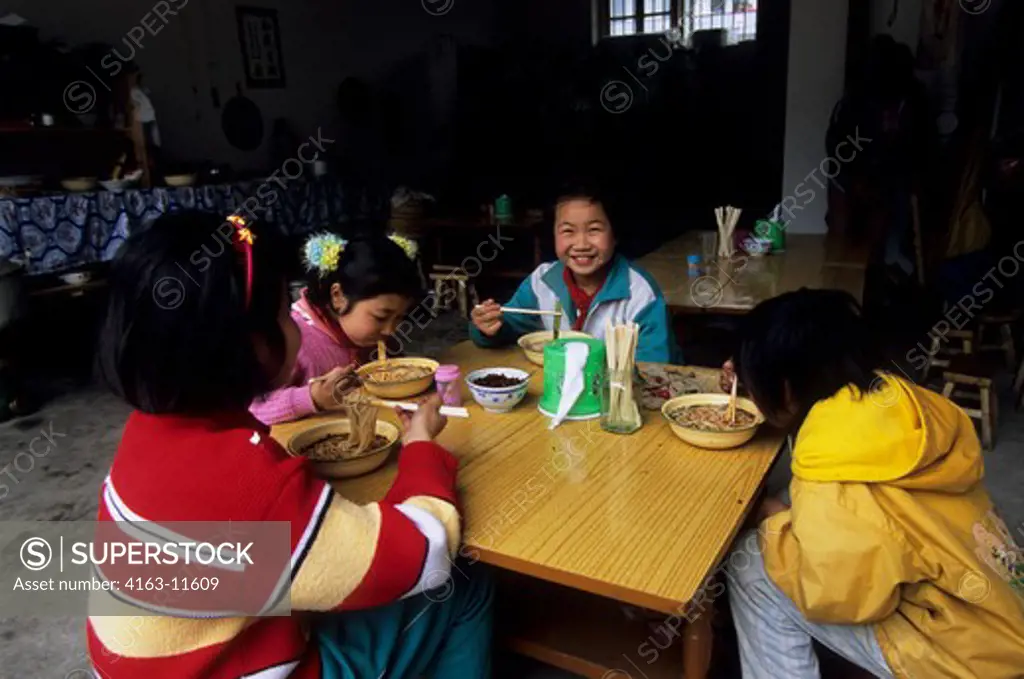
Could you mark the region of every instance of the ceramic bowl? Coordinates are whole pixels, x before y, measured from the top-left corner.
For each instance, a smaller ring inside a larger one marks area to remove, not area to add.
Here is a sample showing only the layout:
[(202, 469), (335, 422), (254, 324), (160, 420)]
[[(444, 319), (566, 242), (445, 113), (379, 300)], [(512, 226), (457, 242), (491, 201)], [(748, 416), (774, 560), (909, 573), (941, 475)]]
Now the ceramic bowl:
[(668, 421), (674, 434), (683, 441), (699, 448), (718, 450), (736, 448), (750, 441), (765, 419), (753, 401), (745, 398), (737, 398), (737, 409), (752, 414), (755, 418), (753, 423), (744, 427), (719, 432), (705, 431), (680, 425), (669, 414), (683, 407), (703, 405), (727, 405), (729, 401), (729, 394), (704, 393), (684, 395), (669, 400), (662, 405), (662, 414)]
[[(357, 374), (363, 378), (363, 385), (367, 392), (380, 398), (387, 399), (403, 399), (423, 393), (431, 387), (436, 370), (439, 366), (439, 362), (425, 358), (389, 358), (385, 362), (377, 361), (363, 365), (357, 370)], [(398, 367), (402, 366), (428, 368), (430, 373), (414, 379), (395, 382), (377, 382), (370, 375), (386, 366)]]
[(196, 174), (179, 174), (177, 175), (169, 175), (164, 177), (166, 184), (171, 187), (186, 187), (194, 185), (196, 178)]
[(101, 180), (99, 183), (105, 190), (115, 192), (122, 191), (135, 185), (136, 180), (132, 179), (122, 179), (114, 180)]
[(85, 192), (95, 190), (98, 184), (97, 179), (92, 177), (76, 177), (61, 180), (60, 185), (66, 190), (72, 192)]
[[(370, 450), (357, 457), (333, 461), (311, 461), (310, 463), (318, 475), (328, 479), (353, 477), (368, 473), (382, 466), (399, 443), (401, 434), (397, 425), (379, 419), (376, 424), (376, 434), (387, 439), (388, 443), (380, 448)], [(328, 422), (317, 424), (292, 436), (288, 443), (288, 452), (295, 457), (303, 456), (304, 450), (314, 443), (328, 436), (336, 434), (348, 434), (351, 430), (351, 425), (348, 419), (339, 419)]]
[(59, 277), (61, 281), (68, 285), (75, 286), (79, 286), (84, 285), (90, 281), (92, 277), (92, 274), (88, 272), (74, 272), (60, 275)]
[(743, 248), (750, 257), (760, 257), (769, 253), (772, 248), (772, 241), (768, 239), (756, 238), (752, 237), (747, 239), (743, 242)]
[[(488, 412), (499, 413), (509, 412), (523, 400), (528, 391), (530, 374), (520, 369), (505, 367), (496, 367), (477, 370), (468, 374), (465, 380), (470, 391), (475, 401)], [(477, 385), (474, 380), (490, 374), (497, 374), (512, 378), (517, 378), (523, 380), (520, 384), (507, 387), (488, 387)]]
[[(543, 366), (543, 349), (545, 345), (553, 341), (553, 331), (539, 331), (527, 334), (519, 338), (518, 345), (522, 349), (528, 360), (537, 365)], [(559, 339), (578, 338), (587, 338), (592, 336), (586, 333), (569, 330), (564, 330), (559, 333)]]

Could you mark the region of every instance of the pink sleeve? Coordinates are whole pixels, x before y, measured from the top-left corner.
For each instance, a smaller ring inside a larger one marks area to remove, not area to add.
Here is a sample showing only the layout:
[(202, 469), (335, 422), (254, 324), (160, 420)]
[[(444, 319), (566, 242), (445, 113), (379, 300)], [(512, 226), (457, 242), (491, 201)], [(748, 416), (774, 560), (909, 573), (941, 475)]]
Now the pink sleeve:
[(313, 402), (306, 376), (307, 372), (301, 361), (296, 366), (291, 381), (292, 386), (283, 387), (253, 401), (250, 407), (250, 412), (259, 420), (265, 424), (270, 425), (299, 419), (315, 413), (317, 409)]

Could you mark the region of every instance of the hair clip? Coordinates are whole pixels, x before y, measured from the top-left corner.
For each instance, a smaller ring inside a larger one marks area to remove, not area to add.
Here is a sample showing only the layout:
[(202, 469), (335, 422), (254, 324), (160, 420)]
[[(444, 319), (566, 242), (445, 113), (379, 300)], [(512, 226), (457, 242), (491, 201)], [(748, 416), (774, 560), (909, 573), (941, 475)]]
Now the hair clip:
[(347, 245), (347, 241), (334, 233), (321, 233), (308, 238), (304, 248), (304, 256), (307, 270), (317, 270), (323, 276), (336, 270), (341, 256)]
[(248, 309), (251, 303), (253, 282), (253, 245), (256, 238), (244, 218), (238, 215), (232, 214), (227, 217), (227, 221), (235, 227), (236, 240), (234, 242), (235, 248), (240, 252), (244, 254), (246, 259), (246, 294), (245, 299), (246, 309)]
[(409, 258), (415, 260), (419, 249), (418, 244), (414, 241), (408, 238), (398, 234), (391, 234), (387, 237), (402, 249)]

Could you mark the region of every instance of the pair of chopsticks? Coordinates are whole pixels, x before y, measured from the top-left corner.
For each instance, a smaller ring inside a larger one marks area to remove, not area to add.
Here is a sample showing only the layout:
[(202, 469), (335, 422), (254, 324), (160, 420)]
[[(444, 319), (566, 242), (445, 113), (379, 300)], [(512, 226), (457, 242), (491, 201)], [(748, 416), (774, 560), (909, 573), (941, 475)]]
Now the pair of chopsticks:
[[(321, 375), (323, 376), (316, 377), (309, 380), (307, 384), (310, 385), (318, 383), (323, 382), (327, 379), (327, 375)], [(356, 373), (354, 372), (350, 375), (350, 379), (354, 380), (361, 384), (365, 383), (364, 382), (364, 378)]]
[[(503, 306), (499, 309), (504, 313), (518, 314), (525, 315), (537, 315), (542, 316), (546, 315), (555, 316), (561, 316), (563, 312), (559, 309), (552, 311), (537, 309), (531, 309), (508, 307)], [(475, 305), (479, 308), (484, 305)]]
[(535, 309), (527, 309), (508, 307), (501, 307), (501, 311), (504, 313), (509, 313), (527, 315), (537, 315), (544, 316), (544, 315), (559, 316), (563, 315), (561, 311), (551, 311)]
[[(371, 399), (370, 404), (381, 408), (398, 409), (410, 412), (414, 412), (418, 410), (420, 406), (416, 403), (395, 401), (376, 399)], [(461, 407), (441, 406), (439, 410), (440, 414), (448, 417), (469, 418), (469, 413), (468, 409)]]
[[(554, 316), (553, 335), (554, 340), (559, 339), (561, 320), (564, 315), (560, 301), (556, 301), (554, 310), (550, 311), (537, 309), (530, 309), (510, 307), (499, 307), (503, 313), (508, 313), (525, 315)], [(478, 308), (483, 305), (477, 305)]]

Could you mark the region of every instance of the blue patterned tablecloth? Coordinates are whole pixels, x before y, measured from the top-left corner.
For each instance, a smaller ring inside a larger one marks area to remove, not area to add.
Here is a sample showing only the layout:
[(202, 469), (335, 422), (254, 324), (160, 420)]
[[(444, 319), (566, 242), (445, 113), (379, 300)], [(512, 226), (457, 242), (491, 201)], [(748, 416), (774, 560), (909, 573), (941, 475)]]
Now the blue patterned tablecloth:
[[(44, 274), (110, 260), (131, 231), (168, 212), (183, 209), (195, 209), (227, 215), (239, 208), (247, 198), (256, 196), (262, 181), (194, 187), (139, 189), (116, 192), (104, 191), (23, 198), (0, 199), (0, 261), (24, 256), (27, 274)], [(274, 184), (280, 198), (259, 215), (288, 235), (298, 235), (339, 226), (354, 217), (379, 208), (365, 191), (345, 192), (336, 178), (325, 177), (307, 181), (288, 181), (283, 189)]]

